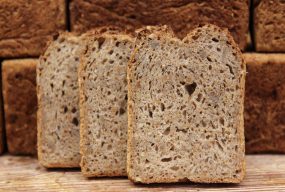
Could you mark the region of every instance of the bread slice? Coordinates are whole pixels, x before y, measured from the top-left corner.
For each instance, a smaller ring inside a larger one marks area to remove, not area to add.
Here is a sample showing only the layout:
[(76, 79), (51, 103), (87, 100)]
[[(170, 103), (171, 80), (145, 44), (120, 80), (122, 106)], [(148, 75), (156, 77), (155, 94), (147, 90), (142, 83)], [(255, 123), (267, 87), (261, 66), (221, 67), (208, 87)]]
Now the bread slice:
[(128, 67), (128, 123), (129, 127), (128, 134), (128, 151), (127, 168), (129, 179), (135, 182), (148, 183), (192, 182), (213, 183), (239, 183), (243, 178), (245, 173), (243, 111), (245, 72), (245, 65), (240, 51), (227, 30), (224, 30), (212, 25), (205, 25), (204, 27), (195, 29), (182, 40), (177, 39), (167, 27), (147, 27), (139, 31), (134, 52)]
[(133, 46), (133, 38), (127, 34), (123, 34), (117, 31), (108, 31), (100, 33), (88, 39), (85, 53), (82, 56), (82, 60), (79, 69), (80, 105), (80, 118), (81, 122), (80, 129), (80, 149), (82, 157), (81, 164), (81, 169), (84, 176), (88, 177), (97, 176), (126, 176), (127, 134), (127, 73), (127, 66)]
[(8, 151), (10, 154), (33, 155), (37, 154), (37, 124), (36, 126), (37, 120), (36, 116), (37, 112), (37, 104), (36, 81), (36, 67), (39, 59), (13, 59), (11, 60), (4, 60), (2, 64), (2, 79), (4, 107), (5, 122), (6, 136)]
[(38, 102), (39, 107), (38, 112), (38, 155), (40, 164), (46, 167), (79, 167), (80, 160), (79, 143), (79, 126), (80, 122), (79, 117), (79, 96), (77, 71), (79, 65), (80, 51), (84, 43), (81, 37), (78, 37), (68, 33), (63, 33), (52, 42), (48, 47), (43, 56), (41, 56), (39, 64), (37, 68), (37, 80)]
[(285, 54), (272, 54), (252, 53), (243, 54), (247, 65), (247, 73), (245, 99), (245, 129), (246, 153), (264, 153), (268, 152), (281, 153), (285, 153), (285, 136), (284, 136), (285, 120)]

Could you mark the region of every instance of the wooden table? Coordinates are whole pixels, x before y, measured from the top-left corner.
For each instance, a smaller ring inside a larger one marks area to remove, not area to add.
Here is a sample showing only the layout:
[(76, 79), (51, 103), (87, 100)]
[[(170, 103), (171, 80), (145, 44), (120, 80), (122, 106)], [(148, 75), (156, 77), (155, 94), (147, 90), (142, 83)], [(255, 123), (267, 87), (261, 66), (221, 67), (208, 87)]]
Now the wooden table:
[(27, 192), (34, 191), (102, 191), (175, 191), (255, 191), (285, 191), (285, 155), (249, 155), (246, 157), (247, 167), (247, 174), (245, 179), (241, 184), (237, 185), (213, 184), (174, 184), (136, 185), (124, 178), (101, 178), (87, 179), (82, 176), (78, 169), (56, 169), (48, 170), (40, 166), (35, 158), (5, 155), (0, 157), (0, 191), (23, 191)]

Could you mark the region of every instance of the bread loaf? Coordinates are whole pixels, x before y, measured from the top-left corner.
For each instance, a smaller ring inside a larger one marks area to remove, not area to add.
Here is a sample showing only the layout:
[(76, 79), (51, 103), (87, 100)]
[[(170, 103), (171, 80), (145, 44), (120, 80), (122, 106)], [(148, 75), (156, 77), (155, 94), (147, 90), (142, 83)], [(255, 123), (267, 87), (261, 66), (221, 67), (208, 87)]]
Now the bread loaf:
[(95, 177), (106, 176), (126, 176), (127, 125), (127, 84), (126, 75), (127, 63), (131, 53), (133, 41), (131, 36), (121, 33), (117, 30), (107, 30), (106, 32), (98, 33), (88, 39), (85, 53), (82, 55), (82, 59), (79, 70), (80, 104), (80, 118), (81, 122), (80, 129), (80, 148), (82, 157), (81, 164), (81, 169), (84, 176), (88, 177), (97, 176)]
[(46, 0), (42, 1), (36, 0), (0, 0), (0, 58), (14, 57), (39, 56), (43, 52), (47, 42), (54, 35), (58, 32), (66, 29), (65, 16), (66, 18), (65, 0)]
[(63, 33), (49, 45), (43, 56), (41, 56), (39, 64), (37, 68), (37, 85), (39, 110), (38, 111), (38, 153), (40, 165), (41, 164), (46, 167), (79, 167), (80, 160), (79, 143), (79, 126), (80, 122), (79, 117), (79, 101), (78, 78), (78, 72), (77, 72), (80, 61), (80, 52), (83, 46), (83, 42), (82, 37), (78, 37), (68, 33)]
[(247, 70), (248, 72), (246, 82), (245, 109), (245, 128), (246, 150), (247, 153), (254, 153), (277, 152), (285, 153), (285, 139), (284, 135), (285, 121), (285, 60), (285, 54), (263, 54), (249, 53), (244, 55), (247, 65)]
[(285, 29), (285, 5), (284, 0), (276, 0), (272, 1), (268, 0), (260, 0), (258, 1), (254, 0), (254, 29), (255, 45), (256, 51), (265, 52), (285, 52), (285, 37), (284, 33)]
[(127, 169), (129, 179), (135, 182), (148, 183), (192, 182), (211, 183), (238, 183), (243, 179), (245, 172), (244, 148), (243, 111), (245, 70), (245, 65), (240, 51), (227, 31), (212, 25), (208, 25), (195, 29), (181, 41), (175, 37), (167, 27), (147, 27), (139, 31), (131, 61), (128, 66), (128, 152)]
[(20, 154), (24, 155), (26, 154), (35, 155), (37, 151), (37, 127), (36, 122), (37, 104), (36, 81), (36, 67), (38, 60), (36, 59), (15, 59), (13, 60), (7, 60), (3, 61), (2, 66), (2, 82), (3, 90), (4, 108), (5, 120), (6, 136), (8, 151), (11, 154)]
[(171, 26), (176, 34), (181, 38), (188, 34), (189, 31), (202, 24), (210, 23), (229, 28), (229, 29), (235, 40), (239, 44), (240, 48), (244, 49), (247, 43), (249, 19), (249, 0), (236, 0), (232, 1), (224, 0), (192, 0), (188, 1), (174, 0), (170, 1), (154, 0), (143, 1), (131, 0), (100, 1), (72, 0), (70, 3), (71, 27), (71, 31), (83, 32), (94, 27), (109, 25), (115, 25), (123, 28), (132, 29), (147, 25), (154, 25), (165, 24)]

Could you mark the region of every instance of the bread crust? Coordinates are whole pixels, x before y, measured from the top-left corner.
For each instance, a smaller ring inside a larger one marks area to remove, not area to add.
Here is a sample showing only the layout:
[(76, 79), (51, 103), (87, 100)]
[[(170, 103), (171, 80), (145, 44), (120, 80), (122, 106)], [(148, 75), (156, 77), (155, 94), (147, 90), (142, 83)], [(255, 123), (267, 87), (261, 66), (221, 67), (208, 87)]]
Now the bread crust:
[(285, 80), (284, 76), (285, 72), (285, 54), (273, 54), (251, 53), (244, 54), (248, 71), (246, 85), (245, 108), (245, 127), (246, 149), (246, 153), (264, 153), (268, 152), (279, 153), (285, 153), (285, 144), (283, 134), (285, 108), (284, 101), (284, 94)]
[(10, 154), (25, 154), (36, 155), (36, 145), (37, 141), (36, 136), (36, 115), (37, 107), (36, 84), (36, 65), (38, 61), (37, 59), (17, 59), (15, 60), (7, 60), (3, 61), (2, 66), (2, 72), (3, 92), (6, 134), (8, 150)]
[(147, 1), (142, 1), (138, 2), (134, 0), (112, 1), (108, 2), (104, 1), (98, 1), (74, 0), (70, 3), (71, 21), (71, 31), (83, 32), (94, 27), (109, 25), (116, 25), (126, 29), (131, 30), (148, 25), (157, 25), (159, 24), (171, 26), (176, 34), (182, 39), (191, 30), (201, 25), (208, 23), (216, 24), (221, 27), (226, 27), (230, 29), (231, 33), (241, 49), (245, 49), (247, 44), (249, 17), (249, 0), (238, 0), (234, 1), (220, 0), (203, 1), (195, 0), (188, 1), (184, 0), (177, 0), (165, 2), (161, 0)]
[(8, 0), (0, 0), (0, 21), (1, 25), (0, 34), (0, 57), (5, 58), (25, 57), (38, 56), (42, 53), (47, 43), (57, 31), (62, 31), (66, 29), (65, 0), (49, 0), (45, 1), (31, 0), (27, 1), (25, 0), (18, 0), (14, 1)]
[[(241, 172), (239, 178), (225, 178), (221, 179), (219, 178), (213, 179), (186, 178), (170, 179), (154, 178), (150, 180), (146, 179), (146, 178), (138, 180), (133, 173), (135, 171), (132, 164), (131, 153), (135, 152), (135, 147), (133, 144), (133, 137), (134, 139), (133, 130), (135, 125), (134, 112), (134, 104), (132, 100), (134, 92), (137, 92), (136, 87), (132, 87), (131, 82), (133, 78), (134, 71), (135, 56), (139, 50), (138, 43), (136, 42), (136, 45), (131, 57), (130, 61), (128, 65), (128, 94), (129, 98), (128, 103), (128, 143), (127, 166), (128, 178), (132, 181), (136, 183), (162, 183), (185, 182), (210, 183), (240, 183), (243, 179), (245, 175), (245, 162), (244, 153), (245, 149), (244, 136), (244, 125), (243, 112), (244, 94), (242, 94), (242, 98), (240, 98), (242, 105), (240, 105), (239, 112), (240, 117), (237, 128), (237, 132), (239, 141), (240, 155), (240, 166)], [(241, 92), (244, 93), (246, 65), (241, 52), (238, 46), (234, 41), (227, 29), (222, 29), (216, 26), (208, 24), (201, 28), (207, 29), (205, 28), (225, 34), (229, 42), (232, 46), (233, 52), (236, 54), (236, 58), (240, 59), (241, 63), (241, 69), (243, 70), (241, 74), (240, 83)], [(150, 30), (147, 28), (140, 29), (137, 39), (139, 42), (140, 37), (146, 37), (154, 34), (160, 39), (164, 39), (171, 38), (171, 41), (180, 41), (172, 35), (171, 29), (163, 29), (154, 27)], [(202, 30), (199, 28), (195, 29), (183, 39), (184, 43), (190, 44), (197, 31)]]

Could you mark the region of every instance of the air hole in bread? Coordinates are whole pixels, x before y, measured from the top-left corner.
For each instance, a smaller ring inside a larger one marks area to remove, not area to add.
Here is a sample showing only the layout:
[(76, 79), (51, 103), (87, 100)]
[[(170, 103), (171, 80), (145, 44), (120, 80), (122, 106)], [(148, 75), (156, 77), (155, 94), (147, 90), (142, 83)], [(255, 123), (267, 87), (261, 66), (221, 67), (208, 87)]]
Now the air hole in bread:
[(168, 162), (172, 161), (172, 158), (170, 157), (168, 158), (162, 158), (161, 161), (164, 162)]
[(213, 36), (212, 41), (217, 42), (218, 42), (220, 41), (216, 38), (214, 37)]
[(201, 122), (203, 127), (206, 127), (207, 124), (202, 120)]
[(210, 62), (212, 62), (212, 60), (208, 55), (207, 60)]
[(178, 96), (183, 97), (183, 94), (181, 93), (179, 89), (176, 90), (177, 95), (180, 95)]
[(66, 113), (67, 113), (68, 110), (67, 106), (64, 106), (63, 110), (65, 114)]
[[(199, 38), (199, 34), (196, 34), (193, 36), (192, 37), (193, 40), (197, 40)], [(187, 39), (185, 43), (188, 43)]]
[(219, 120), (222, 125), (224, 125), (224, 119), (223, 118), (219, 118), (221, 119)]
[(149, 115), (152, 119), (153, 116), (153, 112), (151, 111), (149, 111)]
[(209, 70), (212, 70), (212, 65), (209, 65)]
[(185, 109), (183, 112), (183, 116), (186, 118), (187, 113)]
[(111, 51), (110, 49), (109, 54), (112, 55), (114, 51), (112, 49)]
[(155, 146), (155, 151), (158, 151), (158, 146)]
[(105, 39), (106, 38), (100, 37), (97, 39), (98, 43), (98, 47), (100, 50), (105, 41)]
[(164, 111), (165, 110), (165, 106), (162, 102), (161, 104), (161, 111)]
[(121, 115), (125, 113), (125, 109), (121, 108), (119, 110), (119, 114)]
[(232, 67), (228, 64), (225, 65), (229, 68), (230, 73), (234, 75), (234, 73)]
[(72, 109), (72, 113), (75, 113), (77, 110), (74, 106)]
[(193, 83), (185, 85), (185, 88), (188, 93), (190, 96), (194, 93), (197, 86), (197, 85), (194, 81)]
[(112, 64), (114, 63), (114, 60), (109, 60), (109, 63)]
[(78, 126), (79, 122), (77, 118), (75, 116), (72, 121), (72, 123), (76, 126)]
[(202, 94), (200, 93), (199, 93), (196, 100), (199, 102), (200, 102), (202, 98)]
[(170, 132), (170, 127), (168, 127), (168, 129), (167, 127), (163, 133), (163, 135), (168, 135)]

